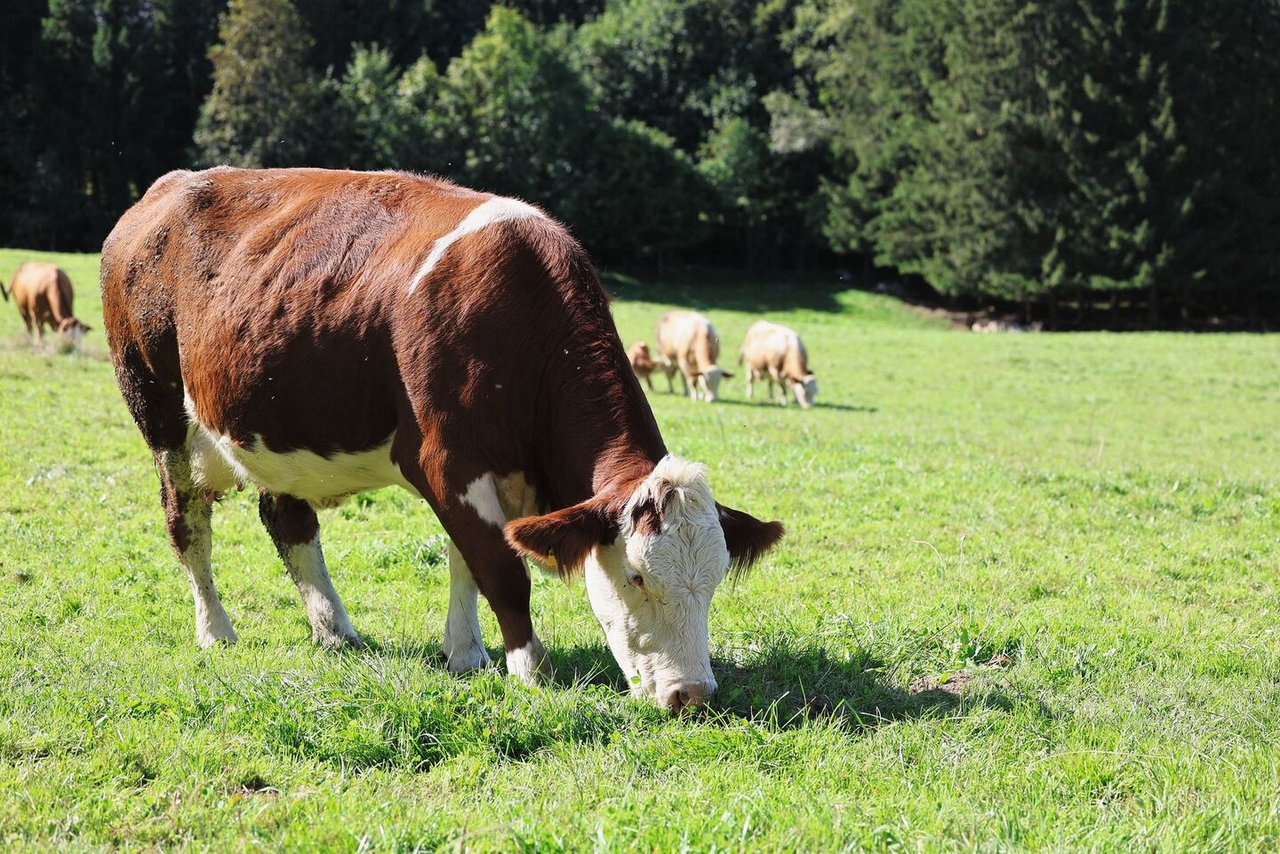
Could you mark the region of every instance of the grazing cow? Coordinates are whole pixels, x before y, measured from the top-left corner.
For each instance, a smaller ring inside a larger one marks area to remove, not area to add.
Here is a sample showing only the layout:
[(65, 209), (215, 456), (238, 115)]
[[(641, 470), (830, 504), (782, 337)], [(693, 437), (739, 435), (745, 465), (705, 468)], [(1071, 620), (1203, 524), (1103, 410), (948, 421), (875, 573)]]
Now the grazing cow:
[(677, 310), (666, 313), (657, 323), (656, 336), (660, 366), (666, 375), (670, 392), (674, 390), (672, 378), (678, 369), (681, 376), (683, 392), (695, 400), (702, 399), (712, 403), (717, 399), (720, 382), (734, 376), (717, 365), (720, 343), (716, 330), (705, 316), (692, 311)]
[(972, 332), (987, 334), (1004, 332), (1009, 333), (1014, 333), (1041, 332), (1044, 325), (1039, 321), (1024, 325), (1016, 322), (993, 319), (980, 319), (973, 322), (970, 327)]
[(43, 341), (46, 324), (65, 340), (79, 346), (84, 334), (92, 328), (73, 316), (73, 291), (68, 275), (55, 264), (43, 262), (26, 262), (21, 264), (14, 275), (9, 289), (25, 324), (28, 334)]
[(777, 384), (781, 392), (781, 403), (786, 406), (788, 387), (802, 408), (811, 408), (817, 393), (817, 383), (814, 375), (808, 368), (806, 350), (797, 333), (786, 327), (760, 319), (749, 328), (740, 351), (739, 362), (746, 367), (746, 398), (751, 399), (754, 382), (765, 380), (769, 401), (773, 401), (773, 385)]
[(450, 592), (443, 647), (449, 670), (459, 673), (489, 664), (477, 617), (477, 594), (483, 592), (501, 627), (508, 671), (529, 683), (550, 676), (550, 665), (530, 617), (530, 580), (523, 556), (565, 576), (584, 573), (589, 601), (633, 690), (674, 711), (703, 704), (716, 687), (709, 660), (707, 619), (712, 595), (731, 568), (746, 568), (782, 535), (782, 527), (715, 503), (702, 466), (669, 455), (612, 321), (604, 292), (585, 252), (561, 225), (532, 205), (409, 174), (293, 169), (174, 172), (160, 178), (120, 220), (102, 247), (102, 296), (111, 355), (123, 397), (155, 458), (170, 540), (190, 579), (200, 646), (237, 640), (212, 577), (210, 517), (215, 496), (248, 480), (258, 484), (260, 516), (303, 600), (316, 642), (328, 646), (361, 644), (325, 568), (315, 510), (362, 491), (396, 484), (428, 500), (449, 535)]
[(646, 342), (642, 340), (634, 343), (628, 352), (629, 361), (634, 372), (639, 378), (644, 380), (650, 390), (653, 390), (651, 374), (660, 367), (653, 359)]

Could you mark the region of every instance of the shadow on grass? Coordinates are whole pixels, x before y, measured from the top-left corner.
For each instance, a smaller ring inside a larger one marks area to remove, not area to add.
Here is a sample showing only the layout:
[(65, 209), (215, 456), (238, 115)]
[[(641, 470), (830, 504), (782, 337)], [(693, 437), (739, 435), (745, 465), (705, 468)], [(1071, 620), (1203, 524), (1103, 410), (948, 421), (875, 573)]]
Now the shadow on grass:
[(834, 313), (842, 310), (837, 295), (852, 288), (849, 282), (840, 282), (834, 274), (791, 274), (761, 275), (710, 270), (706, 271), (677, 271), (661, 276), (607, 271), (602, 274), (602, 280), (608, 293), (619, 299), (673, 304), (696, 310), (710, 311), (719, 310), (761, 313), (771, 311), (802, 309)]
[(100, 362), (110, 361), (110, 357), (104, 342), (100, 339), (95, 340), (87, 339), (78, 344), (62, 338), (55, 333), (50, 332), (44, 339), (36, 339), (24, 333), (15, 333), (7, 339), (0, 339), (0, 351), (24, 351), (38, 357), (55, 357), (60, 356), (77, 357)]
[[(689, 400), (690, 406), (732, 406), (755, 407), (765, 410), (803, 411), (798, 405), (785, 407), (762, 399), (758, 400), (749, 400), (727, 397), (722, 394), (714, 403), (710, 404), (700, 401)], [(814, 409), (825, 409), (835, 411), (858, 412), (873, 414), (879, 411), (878, 407), (816, 401), (812, 404)], [(659, 389), (647, 392), (649, 396), (666, 397), (688, 397), (680, 392), (668, 392)]]
[[(720, 689), (710, 706), (712, 720), (717, 712), (754, 721), (767, 721), (776, 728), (796, 728), (811, 720), (830, 720), (852, 731), (866, 730), (890, 721), (942, 716), (961, 708), (1012, 709), (1012, 701), (993, 689), (977, 690), (981, 676), (963, 672), (951, 681), (921, 680), (904, 690), (885, 676), (882, 664), (865, 653), (848, 661), (837, 660), (820, 648), (801, 648), (783, 644), (773, 646), (743, 665), (713, 656), (712, 664)], [(607, 685), (624, 694), (627, 690), (626, 682), (606, 647), (591, 646), (549, 651), (556, 670), (556, 684), (563, 686), (580, 683)]]
[[(741, 664), (715, 656), (711, 663), (720, 687), (705, 716), (710, 724), (721, 716), (726, 722), (747, 719), (781, 729), (797, 728), (809, 721), (831, 721), (851, 732), (866, 731), (887, 722), (944, 716), (961, 709), (1012, 709), (1012, 701), (991, 686), (984, 668), (954, 672), (950, 679), (920, 678), (904, 689), (885, 674), (886, 666), (865, 652), (840, 661), (821, 648), (795, 645), (784, 641), (773, 643)], [(556, 676), (553, 684), (561, 689), (584, 684), (605, 686), (621, 694), (629, 693), (627, 682), (606, 645), (548, 648)], [(438, 643), (398, 640), (383, 644), (366, 637), (369, 651), (422, 662), (422, 666), (445, 669), (445, 660)], [(489, 649), (492, 660), (501, 666), (502, 649)]]

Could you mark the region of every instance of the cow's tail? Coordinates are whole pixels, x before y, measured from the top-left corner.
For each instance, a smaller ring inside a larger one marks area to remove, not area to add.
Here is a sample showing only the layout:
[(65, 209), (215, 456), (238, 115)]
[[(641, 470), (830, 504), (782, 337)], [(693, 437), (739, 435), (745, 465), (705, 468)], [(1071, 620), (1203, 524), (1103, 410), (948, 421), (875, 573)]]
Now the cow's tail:
[(9, 301), (9, 293), (5, 287), (2, 279), (0, 279), (0, 294), (6, 302)]

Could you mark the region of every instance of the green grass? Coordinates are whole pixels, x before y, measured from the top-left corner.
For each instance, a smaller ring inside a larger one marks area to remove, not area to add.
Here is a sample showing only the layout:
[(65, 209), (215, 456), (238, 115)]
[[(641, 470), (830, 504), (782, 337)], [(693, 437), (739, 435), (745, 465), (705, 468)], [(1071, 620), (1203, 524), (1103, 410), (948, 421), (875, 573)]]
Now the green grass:
[[(744, 404), (740, 377), (712, 407), (660, 393), (650, 397), (671, 450), (707, 462), (720, 499), (789, 525), (789, 537), (745, 580), (720, 592), (712, 609), (712, 651), (722, 686), (717, 715), (675, 721), (627, 697), (580, 587), (536, 581), (535, 612), (561, 684), (531, 691), (492, 673), (452, 678), (438, 659), (448, 589), (438, 524), (421, 503), (389, 489), (322, 513), (323, 534), (338, 587), (371, 650), (337, 655), (312, 648), (304, 612), (258, 521), (250, 494), (231, 495), (215, 511), (216, 576), (242, 641), (235, 649), (196, 650), (188, 586), (166, 542), (151, 461), (117, 394), (102, 342), (94, 256), (57, 256), (78, 288), (77, 313), (95, 327), (86, 354), (33, 354), (10, 303), (0, 313), (0, 845), (28, 849), (129, 847), (546, 850), (1083, 849), (1177, 851), (1273, 850), (1280, 845), (1280, 338), (1256, 336), (1116, 335), (972, 335), (945, 330), (884, 298), (838, 289), (818, 278), (609, 280), (624, 341), (647, 336), (665, 306), (698, 305), (714, 318), (731, 353), (758, 312), (796, 327), (806, 339), (822, 389), (814, 411)], [(492, 655), (501, 658), (496, 624), (481, 608)], [(7, 277), (26, 252), (2, 250), (0, 275)]]

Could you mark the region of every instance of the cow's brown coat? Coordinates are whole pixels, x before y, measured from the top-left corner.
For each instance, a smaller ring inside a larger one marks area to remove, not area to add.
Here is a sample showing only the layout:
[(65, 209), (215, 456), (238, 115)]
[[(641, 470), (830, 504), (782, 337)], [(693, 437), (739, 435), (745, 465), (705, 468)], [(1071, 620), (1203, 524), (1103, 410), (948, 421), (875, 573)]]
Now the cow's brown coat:
[(653, 358), (646, 342), (642, 340), (634, 343), (628, 351), (628, 358), (633, 370), (639, 378), (643, 379), (651, 391), (653, 387), (651, 375), (659, 366)]
[[(395, 432), (390, 456), (408, 482), (430, 502), (498, 617), (508, 652), (530, 641), (529, 580), (523, 565), (498, 529), (460, 499), (468, 484), (482, 475), (520, 473), (533, 485), (542, 511), (570, 508), (588, 499), (617, 515), (633, 488), (667, 452), (616, 332), (603, 293), (586, 253), (557, 222), (545, 217), (499, 222), (459, 239), (410, 295), (407, 288), (434, 244), (489, 197), (442, 181), (398, 173), (362, 173), (305, 169), (249, 171), (219, 168), (165, 175), (121, 219), (102, 249), (102, 292), (105, 323), (116, 373), (127, 404), (160, 465), (171, 535), (180, 553), (182, 504), (211, 499), (193, 483), (172, 484), (171, 455), (185, 453), (188, 430), (184, 387), (202, 425), (249, 449), (259, 442), (274, 453), (303, 449), (325, 456), (377, 449)], [(264, 494), (260, 512), (278, 547), (305, 540), (316, 531), (315, 512), (304, 502)], [(742, 526), (739, 515), (726, 515), (725, 536), (734, 557), (754, 556), (762, 537), (774, 541), (782, 528)], [(561, 544), (565, 570), (580, 562), (579, 544)]]
[(54, 264), (45, 262), (25, 262), (19, 266), (13, 277), (9, 290), (22, 317), (28, 333), (43, 338), (45, 326), (61, 334), (74, 332), (77, 328), (82, 332), (91, 329), (73, 316), (73, 289), (69, 278), (63, 269)]

